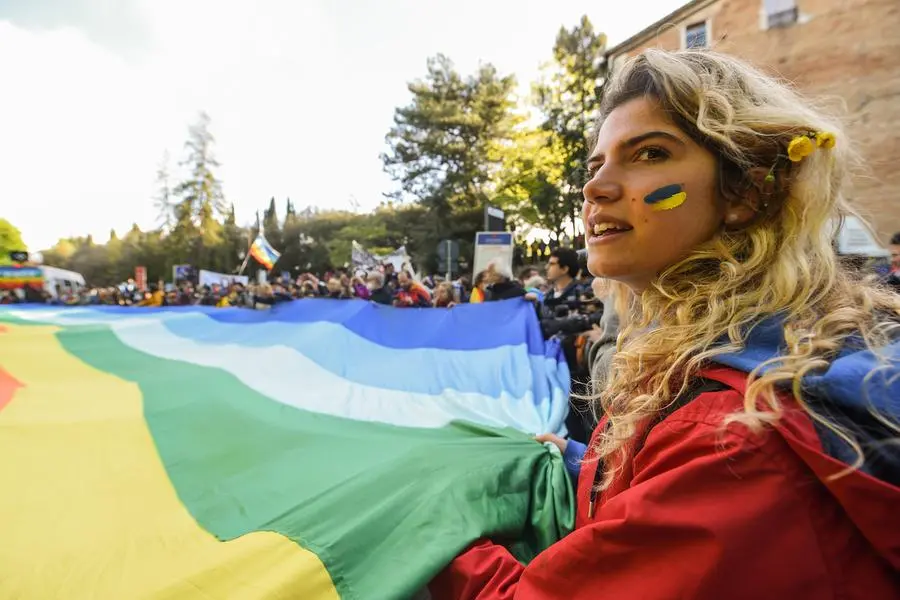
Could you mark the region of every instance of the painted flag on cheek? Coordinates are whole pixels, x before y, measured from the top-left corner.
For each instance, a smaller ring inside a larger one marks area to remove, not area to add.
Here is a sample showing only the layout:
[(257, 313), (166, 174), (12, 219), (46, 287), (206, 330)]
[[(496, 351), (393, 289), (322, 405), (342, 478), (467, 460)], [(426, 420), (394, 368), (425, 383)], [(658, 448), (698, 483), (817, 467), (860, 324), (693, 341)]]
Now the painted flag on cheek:
[(443, 310), (399, 310), (360, 301), (302, 300), (265, 311), (206, 308), (0, 308), (0, 545), (0, 598), (238, 598), (371, 599), (412, 597), (464, 547), (485, 534), (512, 540), (525, 561), (569, 531), (573, 520), (571, 487), (558, 453), (531, 440), (533, 433), (564, 431), (569, 375), (558, 345), (543, 342), (532, 306), (518, 300)]
[(671, 210), (680, 206), (686, 201), (687, 195), (680, 184), (672, 184), (658, 189), (644, 197), (645, 203), (649, 205), (653, 211), (662, 211)]

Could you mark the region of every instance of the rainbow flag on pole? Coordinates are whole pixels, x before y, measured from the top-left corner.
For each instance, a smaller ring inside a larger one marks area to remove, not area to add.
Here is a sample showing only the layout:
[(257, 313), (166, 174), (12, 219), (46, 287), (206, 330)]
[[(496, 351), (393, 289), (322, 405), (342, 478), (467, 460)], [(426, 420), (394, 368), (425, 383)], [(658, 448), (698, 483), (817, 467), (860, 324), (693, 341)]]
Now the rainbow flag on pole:
[(558, 452), (530, 439), (537, 432), (562, 432), (567, 409), (568, 373), (558, 345), (543, 342), (533, 308), (523, 301), (407, 311), (359, 301), (301, 300), (264, 311), (199, 307), (167, 308), (0, 308), (0, 598), (124, 599), (297, 598), (306, 600), (411, 598), (464, 547), (483, 535), (503, 536), (524, 560), (568, 532), (573, 520), (571, 487)]
[(250, 255), (268, 270), (271, 270), (280, 257), (282, 255), (272, 247), (266, 239), (261, 231), (255, 239), (250, 248)]

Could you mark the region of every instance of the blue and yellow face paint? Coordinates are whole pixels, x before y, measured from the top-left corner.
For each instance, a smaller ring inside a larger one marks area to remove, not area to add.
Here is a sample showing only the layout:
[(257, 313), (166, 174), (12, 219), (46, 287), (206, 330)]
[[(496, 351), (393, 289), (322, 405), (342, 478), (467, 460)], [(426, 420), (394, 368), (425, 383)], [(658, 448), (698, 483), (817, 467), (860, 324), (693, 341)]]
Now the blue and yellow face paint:
[(658, 189), (645, 196), (644, 200), (646, 204), (650, 205), (651, 209), (655, 211), (671, 210), (678, 207), (684, 203), (686, 199), (686, 194), (680, 184), (672, 184)]

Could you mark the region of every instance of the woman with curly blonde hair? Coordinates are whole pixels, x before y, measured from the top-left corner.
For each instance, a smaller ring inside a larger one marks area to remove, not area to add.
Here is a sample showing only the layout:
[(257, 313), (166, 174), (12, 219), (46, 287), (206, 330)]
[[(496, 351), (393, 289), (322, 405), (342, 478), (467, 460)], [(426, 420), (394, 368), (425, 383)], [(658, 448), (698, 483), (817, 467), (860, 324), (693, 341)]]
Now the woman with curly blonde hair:
[(900, 298), (841, 265), (832, 245), (835, 220), (851, 213), (844, 194), (853, 155), (838, 122), (812, 107), (808, 99), (735, 58), (709, 52), (649, 50), (629, 61), (608, 85), (584, 191), (583, 219), (588, 238), (588, 267), (594, 275), (617, 281), (625, 307), (617, 351), (595, 392), (600, 424), (587, 448), (546, 435), (564, 451), (567, 466), (578, 474), (576, 530), (524, 567), (504, 548), (482, 539), (464, 551), (431, 585), (433, 598), (522, 599), (623, 598), (627, 599), (900, 598), (900, 453), (898, 447), (900, 404)]

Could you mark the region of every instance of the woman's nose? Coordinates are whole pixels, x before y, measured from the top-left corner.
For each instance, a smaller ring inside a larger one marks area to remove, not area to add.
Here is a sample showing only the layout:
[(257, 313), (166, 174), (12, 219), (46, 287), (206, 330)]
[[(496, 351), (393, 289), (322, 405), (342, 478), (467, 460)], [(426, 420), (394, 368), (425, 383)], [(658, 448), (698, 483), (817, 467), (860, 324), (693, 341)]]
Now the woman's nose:
[(586, 202), (593, 203), (613, 202), (618, 200), (622, 197), (623, 189), (621, 185), (615, 178), (614, 173), (605, 170), (605, 166), (595, 173), (591, 178), (583, 187), (583, 195)]

